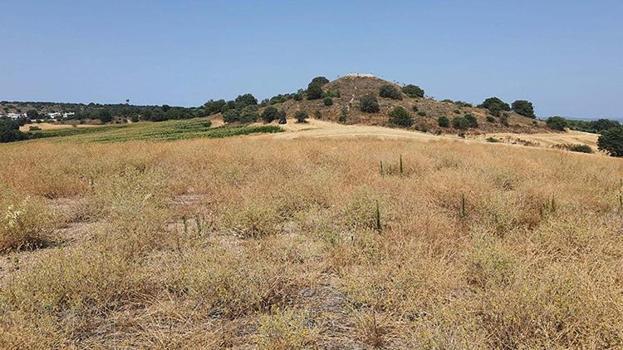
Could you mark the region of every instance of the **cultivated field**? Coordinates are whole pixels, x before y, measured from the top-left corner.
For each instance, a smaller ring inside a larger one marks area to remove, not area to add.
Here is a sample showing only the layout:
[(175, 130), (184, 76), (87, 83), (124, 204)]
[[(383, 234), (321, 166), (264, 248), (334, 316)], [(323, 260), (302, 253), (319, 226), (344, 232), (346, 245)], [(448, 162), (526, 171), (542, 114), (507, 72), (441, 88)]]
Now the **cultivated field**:
[[(0, 349), (109, 348), (364, 349), (371, 348), (480, 349), (575, 348), (600, 349), (623, 347), (623, 215), (622, 178), (623, 164), (619, 159), (534, 147), (511, 147), (444, 136), (385, 137), (395, 129), (375, 128), (381, 135), (341, 131), (320, 137), (298, 137), (320, 132), (314, 123), (278, 134), (164, 142), (130, 141), (147, 139), (148, 134), (161, 141), (162, 130), (148, 129), (132, 134), (134, 126), (97, 133), (0, 145)], [(209, 137), (199, 124), (196, 130), (179, 138)]]

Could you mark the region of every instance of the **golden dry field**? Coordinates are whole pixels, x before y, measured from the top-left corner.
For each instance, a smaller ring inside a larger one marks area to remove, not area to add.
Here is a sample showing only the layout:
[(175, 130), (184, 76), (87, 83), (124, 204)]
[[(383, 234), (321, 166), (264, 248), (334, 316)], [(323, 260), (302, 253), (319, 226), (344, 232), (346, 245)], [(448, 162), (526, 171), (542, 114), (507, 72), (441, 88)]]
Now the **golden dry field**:
[(620, 159), (535, 147), (516, 147), (443, 136), (405, 138), (343, 132), (319, 137), (295, 137), (307, 133), (320, 133), (300, 126), (278, 134), (164, 142), (133, 141), (104, 143), (64, 142), (46, 139), (0, 145), (0, 348), (5, 349), (373, 349), (615, 349), (623, 347), (623, 164)]

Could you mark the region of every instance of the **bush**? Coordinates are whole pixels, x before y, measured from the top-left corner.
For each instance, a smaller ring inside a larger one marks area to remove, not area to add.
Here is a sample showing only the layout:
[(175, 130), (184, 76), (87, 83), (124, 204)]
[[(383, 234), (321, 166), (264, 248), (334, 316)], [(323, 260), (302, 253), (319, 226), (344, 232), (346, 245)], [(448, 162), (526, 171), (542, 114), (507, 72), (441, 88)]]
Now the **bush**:
[(225, 123), (231, 123), (236, 122), (240, 120), (240, 115), (237, 109), (231, 109), (226, 111), (223, 114), (223, 119)]
[(332, 106), (333, 104), (333, 99), (330, 97), (325, 97), (323, 100), (324, 105), (327, 106)]
[(319, 99), (323, 97), (323, 93), (322, 86), (326, 85), (330, 81), (326, 78), (321, 76), (320, 77), (316, 77), (308, 84), (307, 93), (307, 99), (312, 100)]
[(500, 142), (500, 140), (494, 137), (487, 137), (486, 140), (487, 142), (494, 143)]
[(380, 107), (378, 103), (378, 101), (375, 96), (369, 95), (367, 95), (360, 98), (360, 109), (362, 112), (369, 113), (377, 113), (380, 111)]
[(470, 124), (470, 122), (464, 117), (454, 117), (452, 120), (452, 124), (453, 128), (461, 130), (465, 130), (469, 128)]
[(439, 127), (443, 127), (446, 128), (450, 126), (450, 122), (448, 118), (445, 116), (440, 116), (437, 121), (439, 126)]
[(251, 123), (257, 121), (259, 117), (257, 105), (248, 105), (247, 107), (243, 108), (240, 112), (240, 122), (245, 123)]
[(605, 151), (611, 155), (617, 157), (623, 157), (623, 127), (616, 127), (618, 128), (613, 128), (603, 131), (597, 142), (598, 149)]
[(408, 96), (412, 98), (423, 98), (425, 93), (423, 89), (422, 89), (418, 86), (410, 84), (408, 85), (407, 85), (402, 88), (402, 92), (406, 94)]
[(492, 123), (493, 123), (497, 120), (492, 116), (488, 115), (486, 118), (486, 121)]
[(512, 103), (512, 110), (517, 113), (523, 116), (525, 116), (531, 118), (536, 118), (534, 111), (533, 105), (531, 102), (524, 100), (517, 100)]
[(348, 108), (345, 106), (343, 106), (341, 110), (341, 112), (339, 118), (338, 117), (338, 122), (342, 123), (346, 123), (348, 119)]
[(546, 120), (546, 125), (551, 129), (561, 131), (565, 131), (566, 126), (567, 128), (567, 123), (565, 119), (561, 117), (557, 116), (553, 116), (555, 117), (551, 117)]
[(390, 84), (386, 84), (382, 86), (381, 86), (379, 90), (379, 96), (381, 97), (388, 98), (396, 100), (402, 100), (402, 95), (400, 91), (396, 86)]
[(265, 109), (264, 110), (261, 115), (261, 119), (266, 123), (270, 123), (275, 120), (279, 118), (279, 111), (274, 107), (270, 106)]
[(476, 117), (471, 114), (468, 114), (463, 117), (467, 120), (467, 121), (470, 128), (477, 128), (478, 126), (478, 122), (476, 118)]
[(223, 109), (227, 104), (225, 100), (221, 99), (222, 100), (211, 100), (205, 103), (204, 105), (204, 109), (207, 115), (210, 115), (218, 113), (223, 111)]
[(390, 113), (390, 123), (397, 126), (406, 127), (411, 127), (413, 124), (413, 117), (409, 114), (407, 110), (400, 106), (396, 106)]
[(282, 124), (287, 124), (287, 116), (285, 112), (285, 111), (281, 110), (283, 111), (279, 111), (278, 118), (279, 122), (277, 123)]
[(0, 118), (0, 143), (12, 142), (26, 139), (27, 135), (23, 133), (19, 130), (19, 122), (10, 119)]
[(574, 152), (587, 153), (593, 153), (593, 149), (589, 146), (585, 144), (558, 144), (553, 146), (555, 148), (562, 149)]
[(419, 115), (417, 116), (426, 116), (427, 114), (427, 113), (423, 111), (419, 111), (417, 114)]
[(308, 122), (305, 120), (308, 119), (308, 113), (304, 111), (299, 111), (295, 113), (295, 118), (298, 124), (299, 123), (304, 123)]
[(258, 101), (252, 94), (248, 93), (246, 94), (240, 95), (235, 99), (234, 104), (235, 102), (235, 107), (241, 110), (246, 107), (248, 106), (257, 105)]
[(499, 116), (501, 112), (506, 111), (510, 111), (511, 109), (509, 105), (500, 99), (496, 97), (492, 97), (487, 99), (478, 107), (488, 109), (493, 115), (498, 116)]
[(98, 116), (99, 120), (103, 123), (108, 123), (112, 121), (112, 115), (110, 111), (106, 109), (103, 109), (99, 111)]

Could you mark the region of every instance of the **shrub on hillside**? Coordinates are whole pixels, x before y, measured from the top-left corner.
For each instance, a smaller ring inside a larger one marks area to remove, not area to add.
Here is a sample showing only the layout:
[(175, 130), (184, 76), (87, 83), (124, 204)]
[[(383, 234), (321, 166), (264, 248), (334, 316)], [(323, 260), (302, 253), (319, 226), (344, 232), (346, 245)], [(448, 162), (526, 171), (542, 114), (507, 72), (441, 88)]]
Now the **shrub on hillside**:
[(524, 100), (517, 100), (512, 103), (512, 110), (517, 113), (523, 116), (531, 118), (536, 118), (533, 105), (531, 102)]
[(466, 130), (469, 128), (470, 124), (470, 122), (464, 117), (454, 117), (452, 120), (452, 127), (456, 129), (462, 130)]
[(561, 131), (565, 131), (566, 126), (567, 128), (567, 123), (565, 119), (561, 117), (557, 116), (553, 116), (555, 117), (551, 117), (546, 120), (546, 125), (551, 129)]
[(412, 98), (423, 98), (425, 93), (425, 91), (418, 86), (411, 84), (409, 84), (403, 87), (402, 88), (402, 92), (406, 94), (408, 96)]
[(345, 106), (343, 106), (341, 110), (340, 115), (338, 119), (338, 122), (342, 123), (346, 123), (348, 120), (348, 108)]
[(264, 110), (261, 115), (261, 119), (266, 123), (270, 123), (273, 121), (278, 119), (279, 115), (279, 111), (274, 107), (270, 106), (265, 109)]
[(439, 127), (443, 127), (446, 128), (450, 126), (450, 122), (448, 118), (445, 116), (440, 116), (437, 121), (439, 126)]
[(511, 109), (509, 105), (500, 99), (496, 97), (492, 97), (487, 99), (478, 107), (488, 109), (493, 115), (498, 116), (504, 111), (510, 111)]
[(390, 120), (389, 118), (390, 123), (397, 126), (406, 127), (411, 127), (413, 124), (413, 119), (407, 110), (400, 106), (396, 106), (390, 113)]
[(218, 113), (222, 111), (224, 106), (227, 104), (225, 100), (221, 99), (219, 100), (210, 100), (204, 104), (204, 108), (206, 115), (210, 115)]
[(593, 153), (593, 149), (589, 146), (585, 144), (558, 144), (551, 147), (566, 150), (574, 152), (587, 153)]
[(496, 121), (494, 117), (489, 115), (486, 117), (486, 121), (492, 123), (494, 123)]
[(330, 97), (325, 97), (323, 100), (323, 104), (326, 106), (332, 106), (333, 104), (333, 99)]
[(279, 110), (278, 119), (279, 120), (278, 123), (281, 124), (287, 124), (287, 116), (285, 111), (281, 110), (280, 112)]
[(107, 109), (103, 109), (99, 111), (98, 115), (98, 119), (103, 123), (108, 123), (112, 121), (112, 116), (111, 112)]
[(476, 117), (471, 114), (468, 114), (464, 116), (465, 120), (467, 120), (469, 128), (477, 128), (478, 126), (478, 122), (476, 118)]
[(257, 121), (259, 117), (257, 105), (248, 105), (240, 111), (240, 117), (239, 121), (242, 123), (251, 123)]
[(602, 132), (601, 136), (598, 139), (597, 144), (599, 149), (605, 151), (611, 155), (617, 157), (623, 157), (623, 127), (615, 127)]
[(371, 113), (377, 113), (380, 111), (380, 107), (377, 98), (371, 95), (366, 95), (362, 97), (361, 97), (359, 101), (360, 103), (360, 109), (362, 112)]
[(308, 113), (304, 111), (299, 111), (295, 113), (295, 118), (297, 122), (298, 123), (306, 123), (308, 118)]
[(223, 119), (225, 123), (231, 123), (236, 122), (240, 120), (240, 115), (237, 109), (231, 109), (226, 111), (223, 114)]
[(312, 100), (319, 99), (323, 97), (323, 92), (322, 87), (328, 83), (330, 81), (326, 78), (321, 76), (322, 77), (316, 77), (308, 84), (307, 93), (307, 99)]
[(395, 86), (391, 84), (386, 84), (382, 86), (381, 86), (379, 90), (379, 96), (381, 97), (388, 98), (396, 100), (402, 100), (402, 95), (399, 89)]

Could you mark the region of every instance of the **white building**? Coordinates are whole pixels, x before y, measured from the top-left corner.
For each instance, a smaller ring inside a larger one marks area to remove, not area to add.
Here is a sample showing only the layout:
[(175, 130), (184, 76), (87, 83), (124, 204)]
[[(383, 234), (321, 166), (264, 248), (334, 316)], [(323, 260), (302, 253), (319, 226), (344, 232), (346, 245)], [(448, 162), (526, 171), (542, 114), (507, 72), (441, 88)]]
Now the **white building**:
[(75, 114), (74, 112), (67, 112), (63, 114), (63, 119), (67, 119), (76, 115)]
[(51, 112), (53, 113), (48, 113), (47, 116), (51, 119), (55, 119), (59, 118), (63, 116), (63, 114), (59, 112)]
[(26, 117), (26, 113), (21, 114), (19, 113), (8, 113), (7, 116), (8, 118), (13, 119), (18, 119), (24, 117), (24, 118)]

